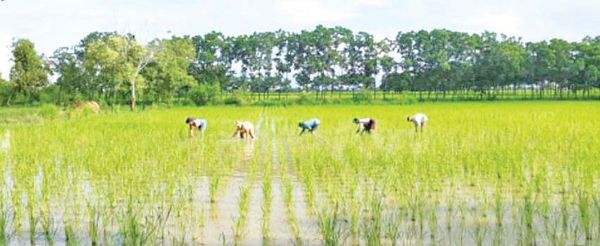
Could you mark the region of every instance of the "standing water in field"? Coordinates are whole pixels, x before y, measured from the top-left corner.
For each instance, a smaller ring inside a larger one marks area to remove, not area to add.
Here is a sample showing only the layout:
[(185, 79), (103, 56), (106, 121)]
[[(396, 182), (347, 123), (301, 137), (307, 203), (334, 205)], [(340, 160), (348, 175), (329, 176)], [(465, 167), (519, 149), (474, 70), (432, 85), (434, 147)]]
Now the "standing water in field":
[[(407, 244), (477, 245), (534, 244), (585, 245), (600, 240), (600, 207), (598, 154), (600, 109), (596, 104), (565, 104), (561, 102), (541, 105), (469, 104), (459, 106), (431, 105), (421, 106), (434, 115), (443, 113), (446, 123), (422, 134), (413, 135), (411, 126), (381, 129), (375, 138), (356, 138), (346, 120), (358, 111), (369, 111), (384, 123), (393, 124), (404, 114), (386, 106), (371, 106), (284, 108), (205, 108), (207, 118), (215, 118), (215, 125), (226, 125), (233, 120), (257, 115), (256, 133), (261, 138), (221, 141), (221, 136), (230, 135), (229, 127), (214, 128), (215, 133), (181, 144), (178, 125), (171, 125), (172, 115), (188, 115), (190, 112), (153, 111), (149, 113), (106, 115), (102, 122), (92, 119), (78, 119), (48, 123), (44, 128), (25, 126), (0, 131), (0, 159), (4, 181), (0, 191), (0, 232), (7, 232), (5, 239), (0, 234), (0, 245), (79, 245), (172, 245), (232, 244), (245, 245), (340, 245), (347, 244), (382, 245)], [(319, 114), (330, 127), (316, 138), (297, 137), (295, 119), (301, 116)], [(567, 120), (575, 116), (582, 119), (576, 126)], [(139, 120), (152, 116), (152, 121)]]
[(4, 135), (4, 136), (0, 145), (0, 150), (4, 151), (2, 152), (7, 152), (10, 148), (10, 139), (11, 135), (10, 130), (7, 130)]

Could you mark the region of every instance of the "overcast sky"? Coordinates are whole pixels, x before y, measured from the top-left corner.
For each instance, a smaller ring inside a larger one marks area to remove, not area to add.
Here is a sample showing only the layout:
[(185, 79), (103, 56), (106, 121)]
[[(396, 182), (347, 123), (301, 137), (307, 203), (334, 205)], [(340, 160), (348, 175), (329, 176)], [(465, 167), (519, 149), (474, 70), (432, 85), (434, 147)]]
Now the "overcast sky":
[(220, 31), (227, 35), (233, 35), (281, 29), (292, 31), (311, 29), (316, 25), (334, 26), (339, 25), (355, 31), (364, 31), (374, 34), (377, 38), (388, 37), (393, 38), (398, 31), (444, 28), (455, 31), (478, 33), (488, 30), (520, 37), (527, 41), (535, 41), (554, 38), (561, 38), (573, 41), (579, 40), (586, 36), (600, 36), (600, 1), (592, 0), (505, 0), (499, 1), (463, 0), (290, 0), (77, 0), (5, 0), (0, 3), (0, 72), (4, 78), (8, 78), (11, 62), (10, 46), (15, 38), (27, 38), (34, 42), (38, 52), (49, 56), (58, 47), (76, 45), (86, 34), (95, 31), (133, 32), (142, 43), (153, 38), (187, 34), (192, 35), (201, 34), (214, 30)]

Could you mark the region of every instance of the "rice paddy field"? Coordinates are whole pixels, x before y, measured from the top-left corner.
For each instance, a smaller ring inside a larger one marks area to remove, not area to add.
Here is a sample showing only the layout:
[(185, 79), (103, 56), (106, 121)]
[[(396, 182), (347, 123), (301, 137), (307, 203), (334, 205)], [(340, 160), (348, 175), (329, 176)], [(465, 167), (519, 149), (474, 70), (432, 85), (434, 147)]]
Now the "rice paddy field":
[[(108, 113), (30, 123), (0, 124), (0, 245), (387, 245), (593, 245), (600, 241), (600, 102), (502, 102), (498, 103), (459, 103), (389, 106), (214, 107), (158, 109), (134, 113)], [(232, 138), (236, 119), (254, 122), (257, 136), (254, 140)], [(203, 117), (209, 121), (206, 133), (190, 138), (184, 121), (187, 116)], [(353, 117), (374, 117), (378, 122), (374, 135), (356, 135)], [(416, 112), (426, 112), (430, 120), (423, 133), (417, 133), (405, 117)], [(299, 135), (298, 121), (318, 117), (322, 124), (315, 134)]]

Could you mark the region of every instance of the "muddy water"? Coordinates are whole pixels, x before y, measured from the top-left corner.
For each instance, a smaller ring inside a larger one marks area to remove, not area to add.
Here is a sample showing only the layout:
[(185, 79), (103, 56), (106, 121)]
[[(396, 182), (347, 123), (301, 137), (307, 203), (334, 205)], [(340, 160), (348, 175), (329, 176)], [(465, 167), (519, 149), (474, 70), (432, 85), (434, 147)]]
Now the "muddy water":
[(11, 134), (10, 130), (6, 130), (6, 131), (1, 141), (0, 146), (0, 151), (4, 152), (8, 152), (10, 148), (10, 142)]
[[(182, 238), (185, 245), (233, 245), (235, 223), (240, 217), (240, 198), (242, 187), (249, 187), (249, 207), (241, 245), (290, 245), (295, 243), (285, 203), (285, 187), (283, 173), (292, 184), (292, 207), (303, 245), (323, 245), (316, 217), (310, 210), (305, 201), (305, 187), (295, 173), (292, 157), (285, 142), (280, 139), (273, 120), (261, 117), (257, 125), (256, 140), (243, 140), (236, 171), (223, 178), (216, 202), (211, 203), (209, 196), (209, 185), (211, 177), (193, 177), (190, 181), (194, 190), (190, 203), (191, 211), (182, 218), (170, 218), (164, 229), (165, 240), (159, 242), (169, 246), (175, 243), (170, 238)], [(504, 212), (503, 229), (495, 225), (493, 208), (487, 208), (487, 211), (478, 211), (477, 198), (478, 190), (448, 186), (437, 195), (440, 200), (438, 204), (433, 204), (428, 201), (423, 201), (427, 207), (422, 223), (410, 221), (410, 210), (406, 207), (398, 207), (394, 204), (387, 204), (385, 214), (394, 211), (399, 220), (400, 245), (432, 244), (449, 245), (472, 245), (478, 233), (484, 236), (483, 245), (515, 245), (519, 243), (519, 231), (515, 230), (519, 221), (513, 221), (513, 217), (519, 219), (519, 210), (508, 199), (502, 208)], [(28, 245), (30, 227), (26, 207), (29, 199), (25, 193), (13, 194), (15, 184), (24, 180), (14, 180), (13, 169), (18, 170), (16, 165), (6, 164), (4, 170), (4, 194), (8, 197), (17, 197), (23, 214), (20, 222), (20, 229), (13, 233), (9, 245)], [(102, 200), (102, 189), (92, 186), (89, 173), (80, 173), (67, 176), (76, 180), (72, 181), (78, 193), (71, 198), (86, 199), (78, 204), (84, 204), (88, 201), (94, 204)], [(270, 182), (272, 187), (272, 199), (268, 241), (263, 241), (262, 225), (264, 200), (262, 189), (262, 175), (267, 164), (272, 170)], [(53, 238), (55, 245), (64, 245), (66, 241), (64, 231), (63, 216), (71, 211), (61, 204), (60, 198), (50, 207), (54, 233)], [(90, 245), (88, 226), (89, 220), (85, 205), (82, 205), (75, 230), (81, 244)], [(118, 245), (121, 241), (117, 224), (107, 227), (107, 233), (101, 232), (101, 239), (112, 242)], [(357, 193), (357, 197), (367, 196), (368, 192), (381, 189), (379, 187), (369, 189), (360, 187), (376, 187), (376, 181), (361, 179)], [(34, 178), (35, 194), (31, 199), (39, 199), (40, 184), (45, 178), (42, 169), (38, 169)], [(6, 130), (0, 142), (0, 152), (10, 152), (11, 132)], [(316, 205), (327, 203), (327, 198), (316, 182), (314, 189)], [(534, 220), (534, 232), (538, 235), (544, 235), (543, 218), (537, 214)], [(41, 231), (41, 224), (37, 220), (35, 244), (42, 245), (46, 243)], [(450, 210), (445, 202), (444, 194), (454, 194), (455, 206)], [(345, 242), (349, 244), (366, 244), (362, 234), (358, 239), (348, 238)], [(431, 235), (429, 224), (434, 213), (436, 220), (436, 236)], [(10, 202), (4, 205), (4, 210), (8, 212), (9, 217), (13, 216), (12, 199), (6, 199)], [(578, 211), (569, 209), (569, 219), (575, 221)], [(576, 230), (580, 226), (573, 222), (569, 222), (569, 230)], [(585, 243), (585, 240), (569, 238), (569, 242)], [(560, 222), (558, 215), (550, 217), (551, 222)], [(477, 231), (477, 224), (484, 224), (484, 232)], [(7, 231), (15, 231), (15, 223), (8, 225)], [(252, 174), (250, 166), (256, 164), (256, 173)], [(70, 173), (70, 169), (66, 164), (60, 168)], [(361, 203), (361, 211), (367, 211), (366, 204)], [(484, 219), (474, 218), (483, 213), (487, 214)], [(537, 240), (538, 244), (550, 244), (545, 240)], [(556, 201), (551, 209), (559, 209)], [(464, 203), (462, 208), (458, 207), (460, 202)], [(445, 225), (452, 225), (449, 230)], [(389, 243), (382, 238), (382, 242)]]

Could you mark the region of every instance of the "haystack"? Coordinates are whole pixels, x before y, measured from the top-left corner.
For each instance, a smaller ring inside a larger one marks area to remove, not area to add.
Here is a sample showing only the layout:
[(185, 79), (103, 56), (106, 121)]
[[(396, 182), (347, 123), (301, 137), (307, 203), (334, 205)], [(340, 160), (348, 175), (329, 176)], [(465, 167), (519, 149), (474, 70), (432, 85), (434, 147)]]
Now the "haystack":
[(98, 114), (100, 113), (100, 107), (98, 103), (94, 101), (76, 101), (74, 104), (74, 108), (80, 110), (86, 109), (86, 108), (95, 113)]

